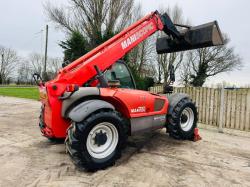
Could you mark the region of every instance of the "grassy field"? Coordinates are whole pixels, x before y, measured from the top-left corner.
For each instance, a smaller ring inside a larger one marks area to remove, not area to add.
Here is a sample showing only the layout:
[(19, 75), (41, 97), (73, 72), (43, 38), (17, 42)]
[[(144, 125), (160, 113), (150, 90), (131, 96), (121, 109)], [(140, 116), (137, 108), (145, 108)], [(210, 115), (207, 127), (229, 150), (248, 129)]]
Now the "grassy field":
[(25, 98), (30, 99), (37, 100), (39, 99), (39, 95), (38, 88), (36, 87), (0, 87), (0, 95), (5, 96), (9, 96), (21, 98)]

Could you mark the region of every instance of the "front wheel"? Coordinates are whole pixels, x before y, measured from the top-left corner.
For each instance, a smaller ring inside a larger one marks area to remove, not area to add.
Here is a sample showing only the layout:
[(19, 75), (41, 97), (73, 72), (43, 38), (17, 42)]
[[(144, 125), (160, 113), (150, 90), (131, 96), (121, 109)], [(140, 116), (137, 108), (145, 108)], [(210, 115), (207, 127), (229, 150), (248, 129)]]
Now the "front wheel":
[(176, 139), (191, 140), (193, 140), (194, 136), (194, 131), (197, 126), (198, 115), (196, 106), (195, 105), (189, 98), (182, 98), (174, 107), (173, 105), (173, 110), (168, 115), (168, 120), (167, 129), (168, 131), (170, 136)]
[(114, 164), (116, 159), (118, 159), (121, 155), (121, 150), (125, 143), (126, 139), (126, 133), (124, 120), (117, 113), (113, 111), (101, 111), (101, 112), (93, 114), (82, 122), (80, 123), (73, 123), (68, 130), (68, 135), (65, 142), (66, 144), (66, 148), (77, 166), (83, 167), (90, 171), (94, 171), (96, 170), (105, 168)]

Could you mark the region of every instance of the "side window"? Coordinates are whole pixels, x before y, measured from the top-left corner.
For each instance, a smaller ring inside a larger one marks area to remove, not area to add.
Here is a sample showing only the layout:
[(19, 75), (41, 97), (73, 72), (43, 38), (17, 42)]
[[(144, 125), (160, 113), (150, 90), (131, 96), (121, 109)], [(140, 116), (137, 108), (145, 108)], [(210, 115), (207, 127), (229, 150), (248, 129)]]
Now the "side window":
[(118, 62), (114, 64), (111, 69), (106, 71), (105, 74), (106, 79), (109, 80), (119, 80), (120, 82), (121, 88), (128, 88), (135, 89), (135, 86), (130, 73), (125, 64)]

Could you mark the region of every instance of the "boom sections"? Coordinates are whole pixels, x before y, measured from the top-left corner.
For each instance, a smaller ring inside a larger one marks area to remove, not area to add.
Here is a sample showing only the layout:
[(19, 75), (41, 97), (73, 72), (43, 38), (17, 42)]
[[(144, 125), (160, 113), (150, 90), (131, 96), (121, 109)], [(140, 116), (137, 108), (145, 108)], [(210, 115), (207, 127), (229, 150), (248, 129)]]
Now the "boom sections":
[(163, 29), (163, 24), (161, 20), (160, 16), (158, 12), (154, 12), (149, 14), (118, 34), (99, 46), (80, 58), (76, 60), (67, 66), (60, 70), (55, 80), (51, 81), (54, 83), (68, 83), (81, 85), (85, 83), (94, 76), (96, 75), (96, 71), (94, 67), (96, 64), (102, 72), (104, 71), (121, 58), (128, 52), (135, 47), (144, 40), (157, 31)]

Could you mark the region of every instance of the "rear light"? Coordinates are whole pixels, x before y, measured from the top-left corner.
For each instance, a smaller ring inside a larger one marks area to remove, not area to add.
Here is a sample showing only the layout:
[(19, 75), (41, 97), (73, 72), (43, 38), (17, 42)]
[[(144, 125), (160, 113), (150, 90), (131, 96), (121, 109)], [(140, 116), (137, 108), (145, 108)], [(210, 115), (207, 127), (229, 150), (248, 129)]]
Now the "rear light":
[(74, 92), (79, 90), (79, 86), (75, 84), (69, 84), (68, 86), (67, 84), (66, 91), (67, 92)]
[(47, 99), (47, 95), (46, 86), (45, 88), (42, 84), (40, 87), (39, 85), (39, 96), (40, 100), (46, 100)]

